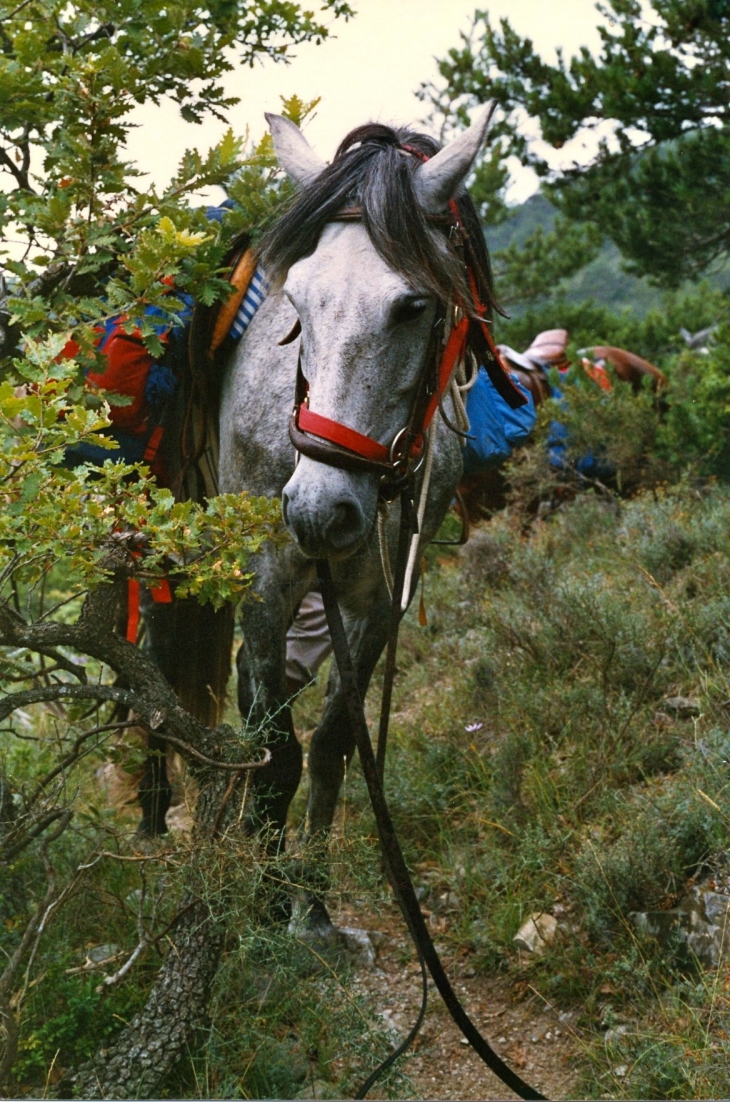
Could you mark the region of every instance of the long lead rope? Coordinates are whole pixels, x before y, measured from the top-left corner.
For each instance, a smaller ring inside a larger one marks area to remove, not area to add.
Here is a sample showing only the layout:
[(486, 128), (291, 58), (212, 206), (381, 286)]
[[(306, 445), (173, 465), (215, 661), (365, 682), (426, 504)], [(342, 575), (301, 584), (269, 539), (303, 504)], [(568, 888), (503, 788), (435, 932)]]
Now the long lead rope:
[(360, 1086), (354, 1096), (355, 1099), (365, 1099), (369, 1091), (377, 1081), (409, 1048), (419, 1033), (425, 1017), (428, 1003), (428, 973), (426, 963), (419, 946), (415, 942), (421, 971), (422, 992), (419, 1013), (414, 1025), (404, 1040), (370, 1075)]
[[(370, 737), (328, 560), (317, 560), (317, 571), (334, 652), (377, 827), (386, 873), (420, 958), (424, 961), (449, 1012), (464, 1036), (487, 1066), (520, 1098), (528, 1100), (542, 1100), (546, 1097), (538, 1092), (507, 1066), (480, 1033), (463, 1008), (444, 970), (425, 922), (386, 802)], [(401, 534), (407, 533), (405, 512), (412, 530), (410, 495), (408, 490), (401, 495)], [(363, 1097), (374, 1081), (396, 1057), (395, 1052), (363, 1086), (357, 1097)], [(396, 583), (393, 596), (394, 606), (393, 622), (399, 620), (400, 594)], [(415, 1035), (425, 1012), (425, 996), (418, 1022), (407, 1039), (408, 1044)], [(399, 553), (394, 582), (406, 573)], [(398, 1051), (397, 1056), (408, 1046), (404, 1043)], [(407, 540), (399, 539), (399, 544), (409, 545)], [(428, 987), (424, 983), (424, 997)]]

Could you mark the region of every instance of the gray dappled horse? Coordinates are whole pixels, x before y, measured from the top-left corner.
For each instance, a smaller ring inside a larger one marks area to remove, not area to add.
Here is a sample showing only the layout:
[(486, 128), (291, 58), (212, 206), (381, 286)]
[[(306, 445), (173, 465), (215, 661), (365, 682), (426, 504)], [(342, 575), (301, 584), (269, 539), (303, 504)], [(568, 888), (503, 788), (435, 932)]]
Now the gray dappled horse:
[[(487, 132), (487, 113), (442, 151), (429, 136), (371, 123), (347, 135), (330, 166), (323, 165), (294, 124), (279, 116), (268, 116), (280, 164), (300, 187), (298, 198), (264, 241), (261, 254), (271, 290), (225, 368), (220, 403), (220, 491), (281, 497), (285, 524), (293, 539), (283, 550), (265, 549), (254, 562), (256, 600), (242, 606), (243, 644), (237, 656), (239, 706), (243, 717), (265, 726), (272, 760), (254, 778), (254, 820), (268, 831), (272, 847), (282, 846), (287, 811), (302, 774), (302, 752), (293, 728), (285, 677), (285, 636), (298, 605), (316, 582), (315, 559), (326, 558), (331, 566), (362, 696), (389, 633), (390, 600), (376, 535), (380, 482), (377, 472), (344, 469), (295, 452), (288, 433), (298, 371), (308, 382), (308, 409), (390, 447), (409, 421), (435, 346), (443, 347), (457, 302), (474, 318), (480, 301), (490, 311), (493, 305), (487, 254), (477, 216), (463, 185)], [(327, 839), (346, 765), (354, 751), (354, 737), (337, 671), (332, 669), (322, 721), (312, 736), (309, 758), (308, 837)], [(436, 532), (450, 504), (461, 473), (461, 440), (445, 423), (455, 417), (448, 391), (443, 398), (443, 417), (434, 417), (432, 470), (419, 537), (419, 553)], [(326, 930), (329, 920), (321, 894), (311, 898), (310, 921)], [(386, 527), (391, 558), (396, 552), (399, 506), (394, 501)], [(489, 353), (470, 329), (469, 346), (483, 363)], [(218, 648), (231, 645), (222, 631)]]

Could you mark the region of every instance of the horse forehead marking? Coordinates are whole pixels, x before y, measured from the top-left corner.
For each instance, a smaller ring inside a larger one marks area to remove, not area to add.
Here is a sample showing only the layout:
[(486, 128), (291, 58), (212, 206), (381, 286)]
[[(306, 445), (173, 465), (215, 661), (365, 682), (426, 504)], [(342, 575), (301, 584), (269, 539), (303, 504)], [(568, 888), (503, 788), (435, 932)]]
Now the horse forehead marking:
[(325, 227), (315, 252), (299, 261), (291, 268), (286, 281), (286, 290), (298, 297), (308, 297), (311, 293), (320, 296), (324, 293), (326, 298), (373, 299), (377, 304), (410, 288), (404, 278), (390, 268), (377, 252), (363, 226), (358, 224), (333, 223)]

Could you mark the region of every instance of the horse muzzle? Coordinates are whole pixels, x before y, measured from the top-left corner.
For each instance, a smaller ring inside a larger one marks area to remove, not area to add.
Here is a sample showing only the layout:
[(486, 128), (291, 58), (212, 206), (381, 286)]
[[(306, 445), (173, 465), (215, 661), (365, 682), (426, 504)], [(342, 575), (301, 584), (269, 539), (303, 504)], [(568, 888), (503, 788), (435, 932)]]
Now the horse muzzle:
[(285, 525), (303, 553), (310, 558), (345, 559), (358, 550), (372, 529), (377, 506), (377, 481), (371, 475), (342, 471), (302, 456), (294, 473), (284, 488), (282, 495), (282, 508)]

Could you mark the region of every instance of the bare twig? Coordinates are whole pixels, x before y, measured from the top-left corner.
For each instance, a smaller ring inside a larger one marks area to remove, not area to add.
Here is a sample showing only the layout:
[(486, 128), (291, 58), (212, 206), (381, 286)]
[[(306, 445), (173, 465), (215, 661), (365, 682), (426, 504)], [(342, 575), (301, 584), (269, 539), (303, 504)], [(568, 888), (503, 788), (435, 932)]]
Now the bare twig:
[(228, 762), (214, 759), (202, 753), (183, 739), (159, 730), (153, 721), (153, 714), (144, 719), (142, 703), (138, 694), (130, 690), (104, 685), (63, 685), (50, 686), (9, 694), (0, 704), (0, 721), (6, 718), (17, 708), (36, 703), (47, 703), (51, 701), (90, 699), (105, 701), (117, 701), (125, 704), (139, 715), (138, 725), (154, 731), (156, 736), (168, 742), (205, 765), (233, 772), (263, 768), (270, 760), (270, 751), (266, 749), (261, 760), (254, 762)]
[(31, 648), (39, 655), (45, 658), (50, 658), (57, 664), (50, 668), (43, 667), (32, 672), (19, 673), (13, 676), (5, 675), (4, 680), (18, 682), (45, 675), (49, 675), (58, 670), (65, 670), (77, 678), (81, 683), (86, 684), (88, 679), (84, 667), (75, 663), (52, 648)]
[[(76, 876), (56, 897), (50, 900), (37, 927), (31, 951), (25, 971), (23, 987), (11, 1000), (11, 1004), (16, 1010), (22, 1005), (30, 983), (30, 977), (31, 971), (42, 935), (52, 914), (71, 893), (80, 879), (78, 870)], [(73, 816), (73, 812), (68, 811), (55, 831), (44, 840), (42, 848), (42, 856), (47, 875), (48, 889), (46, 896), (55, 893), (55, 871), (48, 855), (48, 848), (67, 828)]]
[(218, 834), (225, 810), (231, 796), (240, 782), (242, 774), (238, 773), (231, 778), (221, 799), (213, 825), (212, 834), (214, 836)]
[(105, 701), (118, 701), (125, 704), (130, 708), (139, 707), (140, 702), (137, 694), (127, 690), (105, 685), (75, 685), (61, 684), (26, 690), (8, 694), (0, 703), (0, 720), (3, 720), (18, 708), (37, 703), (48, 703), (54, 701), (64, 701), (90, 699)]
[(103, 858), (107, 858), (122, 862), (140, 863), (153, 862), (160, 862), (162, 859), (166, 864), (170, 864), (170, 857), (166, 853), (163, 857), (159, 854), (147, 855), (138, 854), (128, 855), (116, 854), (110, 851), (101, 851), (92, 859), (88, 862), (78, 866), (78, 870), (86, 870), (92, 868)]
[(20, 840), (10, 845), (3, 844), (0, 850), (0, 856), (4, 862), (9, 861), (21, 852), (51, 825), (69, 814), (68, 810), (64, 808), (54, 808), (38, 818), (28, 829), (23, 829), (22, 824), (19, 829), (11, 830), (5, 837), (10, 841), (20, 833)]
[[(13, 576), (22, 557), (15, 551), (9, 562), (0, 574), (0, 586), (2, 586), (8, 578)], [(6, 481), (11, 476), (7, 474), (0, 482)]]
[(111, 23), (105, 23), (92, 32), (77, 39), (71, 41), (72, 53), (75, 55), (81, 49), (92, 42), (102, 39), (111, 39), (116, 29), (115, 25)]
[(64, 969), (64, 975), (81, 975), (101, 971), (108, 965), (118, 960), (125, 954), (122, 950), (108, 957), (103, 960), (97, 961), (92, 960), (87, 957), (83, 965), (70, 968)]
[(270, 762), (271, 758), (270, 750), (266, 747), (263, 757), (259, 761), (243, 763), (239, 762), (231, 763), (213, 759), (203, 754), (180, 738), (155, 730), (155, 735), (182, 750), (204, 764), (224, 770), (236, 772), (250, 770), (254, 770), (262, 768)]
[(38, 782), (34, 791), (27, 801), (27, 805), (31, 805), (37, 800), (41, 793), (50, 783), (57, 776), (61, 773), (79, 757), (81, 748), (85, 742), (96, 735), (127, 728), (137, 726), (136, 721), (126, 721), (124, 722), (112, 722), (92, 728), (78, 736), (68, 754), (44, 777)]
[(51, 617), (61, 608), (75, 601), (82, 599), (86, 596), (87, 591), (79, 591), (60, 601), (49, 609), (44, 611), (42, 615), (38, 617), (37, 623), (41, 623), (48, 620)]
[(0, 24), (12, 18), (30, 4), (33, 0), (22, 0), (22, 2), (9, 12), (0, 14)]
[[(55, 904), (55, 878), (49, 876), (45, 895), (30, 920), (17, 947), (11, 956), (7, 965), (0, 978), (0, 1000), (7, 998), (18, 975), (28, 949), (43, 927), (50, 911)], [(44, 843), (44, 848), (59, 837), (71, 821), (72, 813), (68, 811), (64, 819), (53, 833)]]
[(101, 994), (105, 988), (115, 985), (127, 975), (136, 961), (150, 945), (152, 940), (144, 927), (142, 912), (144, 895), (140, 900), (137, 923), (139, 940), (137, 945), (126, 961), (115, 973), (105, 976), (95, 990), (97, 994)]
[(13, 176), (19, 187), (26, 191), (33, 192), (28, 179), (27, 171), (24, 171), (22, 165), (16, 165), (6, 150), (0, 147), (0, 164), (4, 165)]
[(87, 684), (87, 677), (85, 668), (62, 655), (56, 649), (52, 648), (37, 647), (33, 649), (39, 654), (51, 659), (56, 662), (57, 667), (65, 670), (77, 678), (83, 684)]

